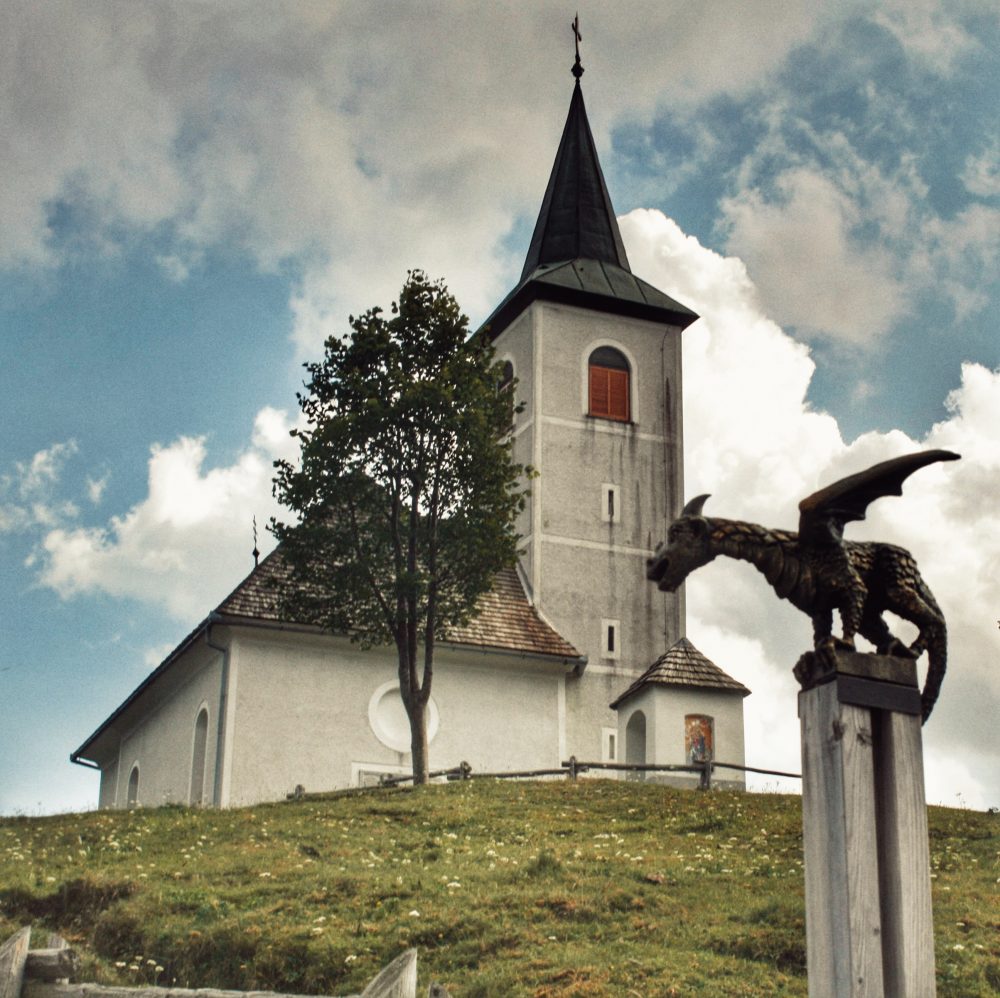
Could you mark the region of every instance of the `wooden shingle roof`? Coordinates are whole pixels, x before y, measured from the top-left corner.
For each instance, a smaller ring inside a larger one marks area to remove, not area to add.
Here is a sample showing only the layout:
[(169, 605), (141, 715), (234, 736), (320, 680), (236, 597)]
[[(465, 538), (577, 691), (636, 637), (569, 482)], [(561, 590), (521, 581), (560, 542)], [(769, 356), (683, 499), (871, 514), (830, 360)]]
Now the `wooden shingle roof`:
[(653, 685), (697, 687), (733, 691), (745, 697), (752, 691), (730, 676), (705, 656), (685, 637), (676, 642), (668, 651), (661, 656), (610, 705), (613, 710), (630, 697), (647, 687)]
[[(446, 643), (479, 648), (484, 650), (495, 649), (524, 654), (549, 656), (565, 659), (583, 659), (581, 653), (539, 616), (537, 610), (531, 605), (516, 569), (508, 568), (497, 575), (493, 588), (481, 597), (474, 613), (466, 625), (452, 630), (444, 639)], [(215, 613), (238, 624), (239, 618), (280, 623), (295, 623), (283, 619), (278, 606), (277, 591), (288, 572), (277, 549), (264, 559), (218, 607)]]

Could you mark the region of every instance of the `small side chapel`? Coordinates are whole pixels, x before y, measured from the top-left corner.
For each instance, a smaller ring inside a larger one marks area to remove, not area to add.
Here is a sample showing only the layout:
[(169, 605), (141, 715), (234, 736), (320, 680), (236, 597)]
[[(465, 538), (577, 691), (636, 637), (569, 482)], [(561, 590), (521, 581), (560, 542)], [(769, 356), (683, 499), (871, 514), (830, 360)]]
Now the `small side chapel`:
[[(711, 758), (740, 765), (744, 762), (743, 699), (750, 691), (698, 652), (684, 635), (684, 596), (660, 593), (645, 577), (645, 563), (683, 503), (681, 334), (698, 316), (632, 273), (587, 121), (578, 56), (569, 111), (519, 282), (484, 323), (523, 407), (514, 428), (516, 459), (539, 470), (519, 526), (524, 548), (517, 568), (502, 572), (470, 623), (438, 646), (429, 715), (431, 770), (466, 762), (481, 773), (558, 767), (563, 760), (679, 764)], [(363, 651), (347, 639), (279, 617), (268, 582), (282, 567), (272, 552), (215, 608), (73, 754), (70, 761), (100, 770), (100, 808), (172, 803), (236, 806), (283, 798), (297, 786), (317, 792), (376, 782), (381, 774), (409, 773), (409, 728), (399, 695), (393, 647)], [(743, 787), (742, 773), (722, 770), (720, 783)], [(669, 782), (694, 785), (698, 777), (676, 774)]]

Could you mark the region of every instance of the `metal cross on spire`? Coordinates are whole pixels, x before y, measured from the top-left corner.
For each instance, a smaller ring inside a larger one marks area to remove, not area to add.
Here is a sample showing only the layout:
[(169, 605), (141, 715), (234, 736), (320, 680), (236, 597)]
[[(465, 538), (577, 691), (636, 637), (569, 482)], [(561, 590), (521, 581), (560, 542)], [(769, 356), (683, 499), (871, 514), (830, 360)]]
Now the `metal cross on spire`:
[(578, 82), (584, 71), (581, 61), (579, 45), (582, 39), (579, 28), (579, 16), (577, 12), (574, 20), (571, 25), (574, 34), (575, 44), (575, 62), (571, 71)]

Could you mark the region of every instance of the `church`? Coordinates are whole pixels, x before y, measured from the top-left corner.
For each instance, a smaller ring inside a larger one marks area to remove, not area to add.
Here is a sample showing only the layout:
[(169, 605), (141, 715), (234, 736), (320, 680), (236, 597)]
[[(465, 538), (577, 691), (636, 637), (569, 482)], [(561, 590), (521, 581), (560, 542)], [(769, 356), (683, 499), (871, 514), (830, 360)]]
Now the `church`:
[[(521, 404), (514, 426), (514, 460), (538, 470), (518, 526), (523, 548), (517, 567), (501, 573), (470, 621), (437, 647), (428, 725), (431, 770), (469, 763), (474, 773), (558, 768), (563, 761), (679, 764), (705, 759), (744, 764), (743, 698), (751, 692), (700, 653), (685, 636), (683, 591), (666, 595), (645, 579), (646, 560), (683, 504), (681, 336), (698, 315), (631, 273), (584, 106), (579, 56), (569, 111), (519, 281), (484, 324)], [(409, 773), (409, 727), (398, 689), (394, 648), (363, 650), (343, 637), (281, 618), (269, 583), (281, 565), (272, 552), (182, 641), (73, 754), (70, 761), (100, 770), (100, 808), (178, 803), (227, 807), (281, 799), (298, 787), (317, 792), (376, 783), (381, 775)], [(722, 769), (722, 785), (743, 787), (742, 772)], [(698, 777), (674, 773), (670, 782), (694, 786)]]

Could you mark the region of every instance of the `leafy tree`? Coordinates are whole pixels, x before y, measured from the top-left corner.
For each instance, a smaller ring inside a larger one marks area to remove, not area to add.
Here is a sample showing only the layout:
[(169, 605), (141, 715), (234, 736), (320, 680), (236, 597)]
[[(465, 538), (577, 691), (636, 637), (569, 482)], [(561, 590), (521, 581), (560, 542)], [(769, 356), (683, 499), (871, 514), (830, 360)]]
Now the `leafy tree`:
[(498, 389), (503, 372), (486, 337), (468, 336), (468, 321), (443, 283), (412, 270), (388, 318), (378, 306), (351, 320), (348, 338), (329, 337), (322, 362), (306, 364), (310, 379), (298, 400), (308, 426), (294, 433), (301, 440), (300, 466), (276, 461), (275, 496), (297, 516), (294, 524), (271, 520), (289, 576), (282, 589), (283, 610), (293, 619), (317, 624), (334, 633), (347, 634), (364, 647), (393, 642), (397, 650), (400, 693), (410, 724), (414, 781), (426, 782), (428, 770), (426, 707), (431, 692), (435, 645), (452, 627), (466, 622), (479, 596), (489, 589), (498, 570), (514, 563), (518, 540), (513, 521), (524, 505), (526, 468), (513, 461), (510, 433), (513, 412), (510, 391)]

